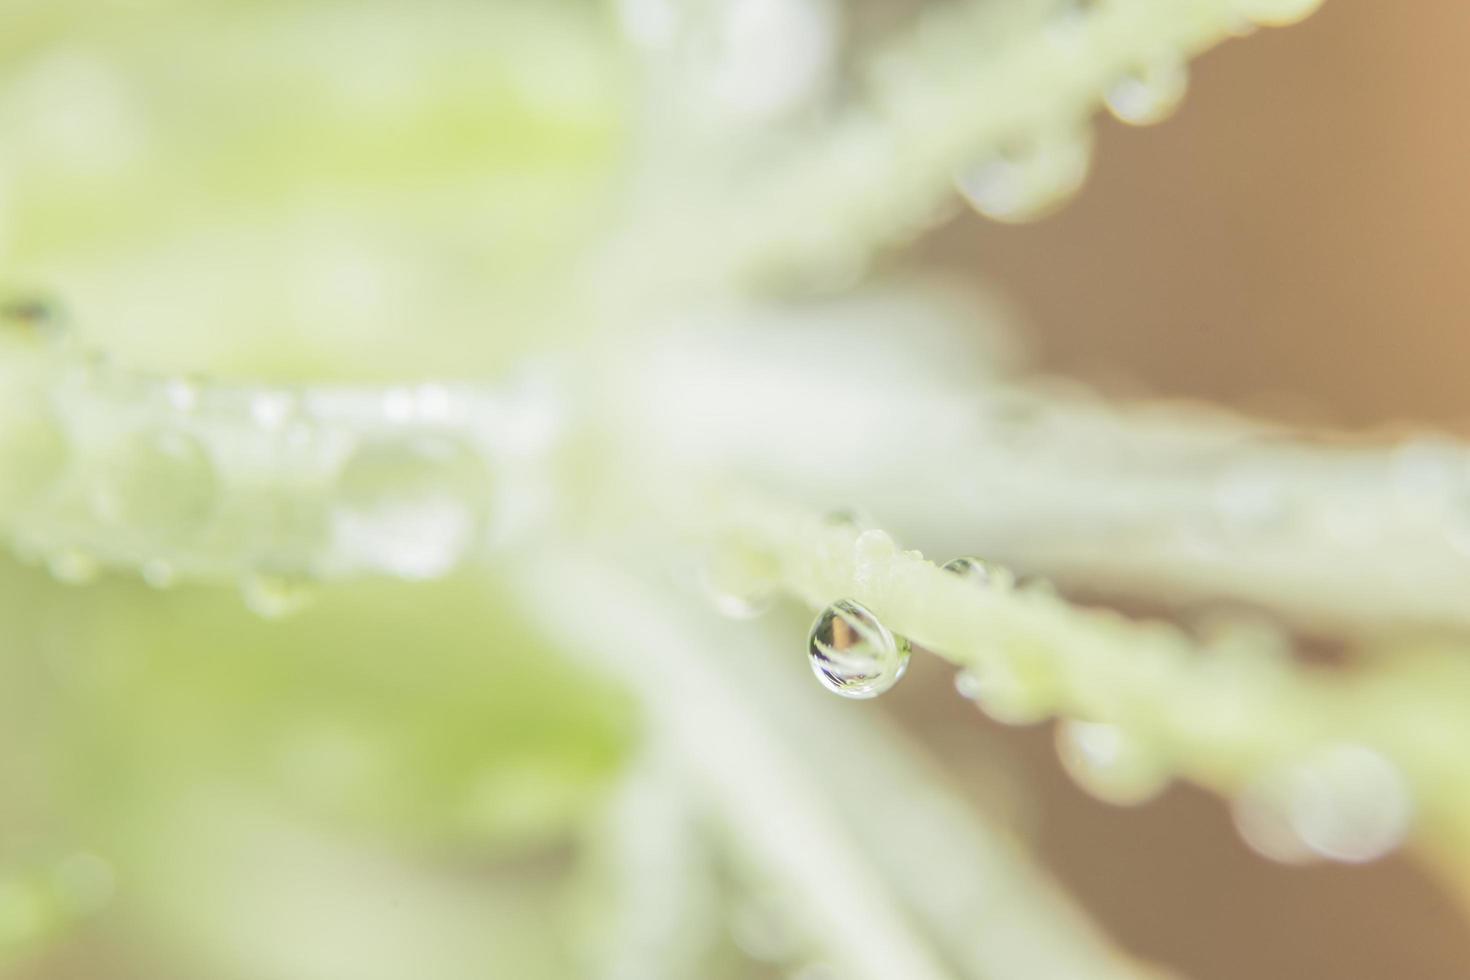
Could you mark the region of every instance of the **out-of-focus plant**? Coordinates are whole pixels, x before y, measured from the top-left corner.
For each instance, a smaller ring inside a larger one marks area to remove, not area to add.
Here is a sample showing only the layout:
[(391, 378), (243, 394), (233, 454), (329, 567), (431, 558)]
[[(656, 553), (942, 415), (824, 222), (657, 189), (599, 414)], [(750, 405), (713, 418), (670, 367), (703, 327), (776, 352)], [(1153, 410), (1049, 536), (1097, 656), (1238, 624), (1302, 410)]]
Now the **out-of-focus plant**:
[[(1138, 976), (1149, 971), (1110, 945), (889, 723), (793, 682), (807, 656), (822, 683), (848, 696), (881, 694), (917, 655), (952, 660), (960, 693), (1006, 724), (1055, 720), (1062, 765), (1095, 796), (1131, 805), (1184, 778), (1226, 797), (1247, 843), (1276, 860), (1368, 861), (1408, 843), (1464, 894), (1470, 881), (1470, 788), (1457, 761), (1470, 689), (1462, 642), (1419, 639), (1464, 629), (1467, 452), (1446, 438), (1390, 446), (1312, 439), (1229, 416), (1113, 404), (1025, 377), (988, 307), (947, 287), (869, 272), (875, 259), (968, 202), (1003, 222), (1043, 215), (1082, 185), (1098, 108), (1140, 125), (1160, 119), (1183, 97), (1188, 59), (1217, 41), (1309, 13), (1303, 0), (959, 0), (904, 10), (809, 0), (624, 0), (618, 3), (10, 3), (0, 17), (0, 520), (22, 560), (2, 570), (0, 962), (41, 962), (60, 975), (106, 976), (122, 933), (182, 972), (241, 977), (742, 976), (759, 969), (858, 978)], [(1121, 597), (1249, 599), (1280, 620), (1223, 619), (1187, 629), (1078, 606), (1006, 563)], [(1303, 622), (1365, 637), (1349, 671), (1301, 665), (1283, 628)], [(794, 598), (819, 614), (806, 644), (789, 616)], [(60, 941), (110, 903), (88, 941)]]

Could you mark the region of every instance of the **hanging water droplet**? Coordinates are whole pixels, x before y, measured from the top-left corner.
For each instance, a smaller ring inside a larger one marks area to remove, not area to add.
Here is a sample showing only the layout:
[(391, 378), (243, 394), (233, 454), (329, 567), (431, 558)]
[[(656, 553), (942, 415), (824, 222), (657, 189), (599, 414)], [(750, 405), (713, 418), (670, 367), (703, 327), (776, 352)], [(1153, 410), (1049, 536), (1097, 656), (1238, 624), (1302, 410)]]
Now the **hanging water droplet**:
[(280, 619), (300, 612), (310, 604), (314, 596), (314, 592), (309, 581), (301, 577), (258, 571), (247, 574), (242, 579), (240, 585), (241, 596), (245, 604), (251, 611), (265, 619)]
[(1066, 719), (1057, 724), (1055, 735), (1058, 756), (1067, 772), (1079, 786), (1100, 800), (1118, 805), (1136, 805), (1154, 798), (1167, 784), (1168, 775), (1158, 754), (1146, 743), (1117, 725)]
[(453, 569), (478, 542), (483, 526), (490, 481), (481, 459), (460, 441), (423, 435), (412, 439), (370, 442), (360, 447), (345, 465), (337, 481), (332, 523), (335, 546), (349, 562), (391, 571), (407, 579), (433, 579)]
[(1121, 121), (1132, 125), (1147, 125), (1159, 122), (1176, 109), (1186, 94), (1188, 79), (1187, 66), (1179, 58), (1163, 58), (1142, 66), (1124, 75), (1108, 88), (1105, 98), (1106, 107)]
[(1306, 758), (1269, 771), (1243, 792), (1233, 804), (1234, 821), (1243, 839), (1260, 854), (1277, 861), (1299, 863), (1318, 857), (1352, 863), (1369, 862), (1394, 850), (1407, 835), (1412, 821), (1413, 805), (1409, 788), (1399, 768), (1377, 751), (1360, 745), (1340, 744), (1317, 750)]
[(55, 579), (63, 583), (73, 585), (83, 585), (95, 580), (100, 571), (100, 563), (91, 553), (75, 548), (61, 548), (47, 555), (47, 567)]
[(974, 556), (965, 556), (953, 559), (942, 566), (942, 570), (952, 573), (978, 586), (1003, 590), (1011, 588), (1016, 584), (1015, 576), (1009, 569)]
[(808, 649), (812, 669), (824, 686), (841, 696), (857, 699), (873, 698), (888, 691), (902, 678), (908, 666), (911, 650), (907, 639), (894, 634), (868, 609), (854, 600), (844, 599), (829, 605), (816, 619), (809, 634)]
[(963, 697), (975, 703), (987, 716), (1000, 723), (1010, 725), (1029, 725), (1045, 720), (1053, 709), (1039, 686), (1028, 682), (1005, 660), (993, 657), (983, 665), (975, 665), (961, 670), (955, 675), (954, 684), (957, 692)]
[(1092, 131), (1084, 125), (1040, 134), (1025, 145), (991, 158), (959, 174), (956, 179), (957, 188), (976, 210), (996, 220), (1014, 222), (1035, 220), (1051, 212), (1081, 187), (1087, 175), (1092, 151)]
[(763, 592), (750, 595), (745, 595), (720, 590), (706, 583), (705, 590), (712, 604), (720, 614), (733, 619), (755, 619), (768, 611), (772, 603), (772, 597), (769, 593)]
[(210, 518), (217, 500), (218, 482), (214, 465), (198, 440), (185, 432), (169, 429), (136, 433), (122, 441), (103, 462), (92, 492), (93, 509), (99, 519), (142, 536), (178, 540), (194, 533)]

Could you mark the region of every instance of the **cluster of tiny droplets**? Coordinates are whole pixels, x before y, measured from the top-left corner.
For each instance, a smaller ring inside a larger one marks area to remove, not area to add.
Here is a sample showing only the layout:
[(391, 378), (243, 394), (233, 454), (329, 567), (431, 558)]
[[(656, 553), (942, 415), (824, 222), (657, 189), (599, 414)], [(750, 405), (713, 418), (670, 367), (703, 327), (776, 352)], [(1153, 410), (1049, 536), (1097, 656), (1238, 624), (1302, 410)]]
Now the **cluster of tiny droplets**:
[[(1019, 135), (984, 158), (961, 167), (954, 180), (959, 193), (981, 214), (1001, 222), (1026, 222), (1045, 216), (1070, 198), (1084, 183), (1091, 163), (1093, 140), (1090, 120), (1083, 117), (1053, 121), (1050, 125)], [(1188, 82), (1185, 52), (1163, 52), (1123, 70), (1105, 90), (1102, 103), (1115, 118), (1130, 125), (1151, 125), (1165, 120), (1184, 101)], [(1246, 34), (1257, 25), (1283, 25), (1306, 17), (1321, 0), (1242, 0), (1232, 9), (1239, 22), (1233, 33)], [(1065, 0), (1056, 13), (1048, 34), (1061, 46), (1081, 36), (1094, 9), (1104, 5), (1083, 0)]]
[[(965, 698), (974, 702), (993, 719), (1006, 724), (1021, 725), (1042, 721), (1051, 714), (1051, 704), (1042, 696), (1040, 686), (1030, 682), (1015, 664), (1003, 658), (991, 658), (982, 666), (970, 666), (956, 673), (955, 688)], [(960, 577), (978, 588), (1012, 592), (1050, 592), (1050, 584), (1038, 577), (1018, 576), (1008, 568), (973, 556), (955, 558), (942, 566), (943, 570)]]
[[(1359, 863), (1382, 857), (1397, 848), (1409, 831), (1413, 814), (1412, 794), (1399, 768), (1374, 748), (1332, 742), (1269, 768), (1236, 797), (1231, 810), (1242, 839), (1261, 855), (1280, 862), (1298, 863), (1320, 859)], [(1142, 804), (1156, 798), (1171, 779), (1167, 757), (1149, 740), (1123, 726), (1108, 722), (1061, 718), (1055, 728), (1056, 751), (1063, 768), (1082, 789), (1104, 802), (1125, 806)], [(1009, 724), (1029, 724), (1045, 720), (1053, 711), (1030, 692), (1026, 683), (993, 659), (984, 668), (966, 668), (956, 673), (956, 689), (996, 720)], [(972, 556), (949, 561), (943, 568), (983, 588), (1016, 589), (1017, 578), (1005, 568)]]
[(314, 580), (360, 572), (386, 573), (409, 579), (439, 578), (469, 558), (485, 538), (492, 494), (491, 448), (467, 434), (475, 407), (462, 392), (438, 385), (368, 390), (299, 390), (202, 385), (188, 378), (156, 379), (129, 374), (94, 356), (77, 354), (56, 327), (57, 317), (38, 304), (11, 304), (0, 311), (0, 371), (6, 383), (0, 405), (0, 450), (15, 474), (0, 492), (0, 518), (15, 530), (17, 551), (43, 560), (58, 580), (76, 584), (93, 579), (105, 562), (132, 565), (152, 587), (169, 587), (185, 572), (235, 575), (250, 609), (272, 618), (304, 606)]

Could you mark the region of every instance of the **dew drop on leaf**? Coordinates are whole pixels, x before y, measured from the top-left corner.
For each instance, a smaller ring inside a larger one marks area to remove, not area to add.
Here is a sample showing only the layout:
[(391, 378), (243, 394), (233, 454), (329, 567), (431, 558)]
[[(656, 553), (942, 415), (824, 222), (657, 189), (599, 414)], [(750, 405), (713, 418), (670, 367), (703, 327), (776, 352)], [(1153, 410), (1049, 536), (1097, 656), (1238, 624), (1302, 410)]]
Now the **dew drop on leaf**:
[(1183, 100), (1187, 90), (1188, 74), (1185, 63), (1176, 58), (1166, 58), (1144, 65), (1123, 75), (1107, 89), (1105, 102), (1110, 112), (1121, 121), (1133, 125), (1149, 125), (1161, 121), (1174, 111)]
[(100, 571), (100, 563), (94, 555), (77, 548), (66, 547), (56, 550), (47, 556), (47, 567), (56, 580), (65, 584), (80, 585), (89, 583), (97, 577)]
[(972, 556), (965, 556), (953, 559), (942, 566), (942, 570), (952, 573), (978, 586), (1003, 589), (1012, 587), (1015, 583), (1014, 575), (1009, 569)]
[(1140, 804), (1154, 798), (1167, 784), (1167, 773), (1159, 756), (1146, 742), (1115, 724), (1065, 719), (1057, 725), (1055, 736), (1057, 752), (1063, 767), (1081, 788), (1102, 801), (1124, 806)]
[(954, 682), (956, 690), (960, 695), (973, 702), (988, 716), (999, 723), (1010, 725), (1029, 725), (1045, 720), (1051, 712), (1051, 706), (1042, 696), (1038, 688), (1024, 679), (1005, 661), (993, 658), (982, 666), (976, 665), (957, 672)]
[(312, 600), (314, 592), (309, 582), (302, 577), (255, 571), (243, 576), (240, 585), (241, 596), (245, 604), (251, 611), (265, 619), (281, 619), (299, 612), (308, 606)]
[(387, 570), (410, 580), (439, 577), (455, 568), (478, 543), (488, 502), (490, 481), (480, 458), (461, 442), (440, 437), (422, 436), (409, 439), (369, 442), (358, 448), (343, 468), (337, 482), (332, 519), (334, 545), (349, 561)]
[(808, 648), (812, 669), (823, 686), (846, 698), (865, 699), (876, 697), (888, 691), (902, 678), (908, 666), (911, 650), (907, 639), (894, 634), (866, 607), (850, 598), (830, 604), (818, 617), (810, 630)]
[(757, 588), (737, 589), (707, 565), (699, 571), (700, 586), (712, 605), (720, 614), (732, 619), (754, 619), (764, 614), (772, 605), (773, 595), (769, 589)]
[(140, 571), (141, 577), (146, 584), (152, 588), (162, 590), (172, 588), (177, 582), (177, 571), (171, 563), (163, 559), (150, 559), (142, 564)]
[(1232, 808), (1236, 827), (1247, 844), (1265, 857), (1290, 864), (1320, 858), (1352, 863), (1372, 861), (1393, 851), (1406, 836), (1412, 823), (1413, 804), (1407, 782), (1396, 765), (1374, 749), (1354, 744), (1338, 744), (1319, 749), (1308, 756), (1270, 769), (1239, 795)]
[(1088, 126), (1080, 125), (1075, 128), (1057, 130), (1037, 135), (1021, 146), (979, 162), (956, 176), (956, 187), (976, 210), (992, 219), (1008, 222), (1024, 222), (1044, 217), (1067, 199), (1081, 187), (1088, 173), (1092, 152), (1092, 135)]

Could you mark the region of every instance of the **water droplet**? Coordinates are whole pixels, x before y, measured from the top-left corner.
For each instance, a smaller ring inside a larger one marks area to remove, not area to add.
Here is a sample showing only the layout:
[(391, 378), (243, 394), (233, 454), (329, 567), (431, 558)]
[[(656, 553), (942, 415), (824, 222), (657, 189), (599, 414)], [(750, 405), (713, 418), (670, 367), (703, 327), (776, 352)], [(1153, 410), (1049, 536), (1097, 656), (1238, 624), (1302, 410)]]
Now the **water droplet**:
[(1010, 725), (1029, 725), (1045, 720), (1051, 713), (1051, 706), (1038, 685), (1029, 683), (1005, 660), (993, 658), (980, 665), (974, 665), (957, 672), (954, 681), (956, 691), (963, 697), (975, 703), (987, 716), (1000, 723)]
[(290, 392), (271, 390), (257, 393), (250, 400), (250, 413), (257, 425), (268, 430), (281, 429), (296, 410), (296, 399)]
[(697, 574), (700, 588), (718, 612), (732, 619), (752, 619), (764, 614), (772, 605), (775, 593), (768, 576), (761, 574), (738, 554), (728, 549), (719, 549), (708, 556), (698, 569)]
[(1022, 574), (1015, 577), (1014, 590), (1018, 592), (1041, 595), (1057, 595), (1057, 587), (1049, 578), (1036, 574)]
[(455, 401), (449, 389), (444, 386), (436, 384), (423, 384), (414, 390), (415, 415), (419, 420), (430, 423), (446, 423), (455, 415)]
[(165, 381), (162, 387), (163, 401), (174, 411), (183, 414), (188, 414), (196, 409), (199, 397), (199, 386), (194, 382), (185, 378), (175, 378)]
[(1374, 749), (1352, 744), (1340, 744), (1317, 750), (1306, 758), (1268, 771), (1236, 799), (1232, 812), (1241, 837), (1260, 854), (1277, 861), (1297, 864), (1317, 857), (1352, 863), (1369, 862), (1394, 850), (1408, 834), (1414, 807), (1408, 785), (1398, 767)]
[(1008, 569), (973, 556), (964, 556), (952, 560), (942, 565), (942, 570), (952, 573), (978, 586), (987, 588), (1004, 589), (1012, 588), (1016, 583), (1015, 575)]
[(1089, 168), (1092, 148), (1092, 136), (1089, 127), (1082, 127), (1043, 134), (1023, 146), (991, 158), (961, 173), (956, 179), (957, 188), (976, 210), (993, 219), (1009, 222), (1024, 222), (1042, 217), (1054, 210), (1082, 186)]
[(1107, 107), (1119, 120), (1132, 125), (1147, 125), (1159, 122), (1177, 108), (1186, 94), (1188, 79), (1187, 66), (1179, 58), (1167, 58), (1152, 62), (1130, 72), (1119, 79), (1106, 91), (1105, 102)]
[(1152, 799), (1165, 787), (1168, 777), (1160, 757), (1142, 740), (1113, 724), (1064, 719), (1057, 726), (1055, 734), (1057, 751), (1064, 768), (1079, 786), (1100, 800), (1118, 805), (1136, 805)]
[(171, 563), (161, 559), (153, 559), (144, 562), (140, 569), (141, 578), (150, 587), (161, 590), (172, 588), (177, 582), (177, 571)]
[(891, 689), (902, 677), (908, 666), (911, 650), (907, 639), (894, 634), (885, 627), (870, 610), (854, 600), (844, 599), (830, 605), (816, 618), (809, 635), (808, 649), (812, 669), (824, 686), (841, 696), (857, 699), (873, 698)]
[(313, 599), (314, 592), (309, 581), (302, 577), (256, 571), (248, 574), (242, 580), (240, 586), (242, 598), (247, 608), (263, 618), (275, 620), (296, 614), (306, 608)]
[(412, 391), (405, 388), (392, 388), (385, 392), (382, 399), (382, 405), (385, 418), (391, 423), (402, 424), (412, 421), (415, 413), (415, 399)]
[(96, 557), (87, 552), (74, 548), (62, 548), (47, 555), (47, 566), (53, 577), (64, 584), (81, 585), (89, 583), (96, 579), (100, 571), (100, 564)]
[(192, 436), (183, 431), (170, 429), (135, 433), (121, 442), (104, 461), (92, 494), (93, 509), (100, 520), (144, 536), (177, 540), (195, 533), (211, 516), (217, 500), (218, 483), (215, 468), (203, 446)]
[(438, 577), (453, 569), (477, 543), (482, 529), (489, 491), (489, 477), (479, 457), (457, 440), (425, 436), (412, 439), (368, 442), (359, 448), (347, 462), (338, 478), (332, 522), (335, 545), (350, 562), (388, 570), (411, 580)]

